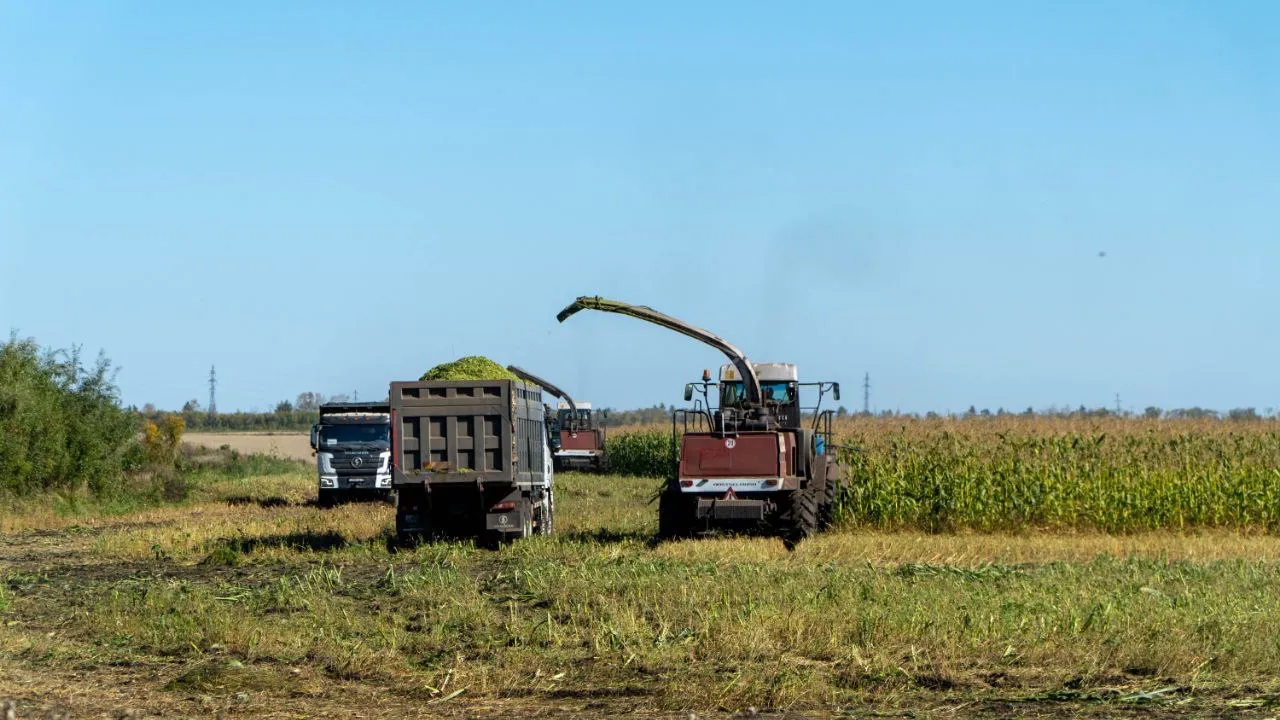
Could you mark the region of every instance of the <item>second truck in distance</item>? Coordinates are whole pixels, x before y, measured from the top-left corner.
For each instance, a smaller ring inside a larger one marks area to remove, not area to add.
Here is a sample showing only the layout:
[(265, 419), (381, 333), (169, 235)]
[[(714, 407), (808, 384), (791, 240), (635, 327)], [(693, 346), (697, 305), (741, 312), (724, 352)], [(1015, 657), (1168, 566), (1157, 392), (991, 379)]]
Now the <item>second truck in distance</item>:
[(391, 491), (390, 450), (390, 417), (388, 403), (347, 403), (325, 403), (319, 407), (319, 420), (311, 429), (310, 445), (316, 453), (318, 481), (318, 501), (323, 506), (330, 506), (358, 497), (389, 498)]

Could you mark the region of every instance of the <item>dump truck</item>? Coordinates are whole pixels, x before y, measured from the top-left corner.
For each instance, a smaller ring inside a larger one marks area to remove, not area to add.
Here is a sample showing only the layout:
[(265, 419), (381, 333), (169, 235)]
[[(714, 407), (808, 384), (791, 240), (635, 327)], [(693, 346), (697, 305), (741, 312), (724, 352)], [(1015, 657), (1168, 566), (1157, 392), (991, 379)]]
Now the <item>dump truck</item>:
[[(847, 472), (831, 442), (833, 410), (821, 410), (822, 399), (828, 391), (839, 400), (838, 382), (800, 383), (796, 366), (789, 363), (752, 363), (739, 348), (710, 332), (649, 308), (597, 297), (582, 296), (557, 315), (560, 322), (585, 309), (621, 314), (665, 327), (712, 346), (731, 361), (722, 369), (717, 383), (705, 369), (701, 381), (686, 384), (684, 396), (687, 403), (700, 391), (702, 398), (690, 408), (676, 410), (672, 416), (672, 438), (679, 451), (659, 500), (659, 534), (666, 539), (727, 529), (772, 531), (795, 543), (829, 526), (838, 496), (847, 481)], [(817, 390), (817, 406), (802, 409), (799, 396), (802, 386)]]
[(556, 471), (578, 470), (601, 472), (607, 468), (605, 447), (606, 433), (603, 418), (596, 418), (589, 403), (575, 400), (557, 386), (514, 365), (509, 365), (506, 370), (527, 381), (542, 387), (546, 393), (560, 398), (555, 413), (548, 405), (548, 437)]
[(546, 432), (546, 415), (540, 387), (517, 380), (391, 382), (390, 388), (392, 486), (396, 492), (396, 531), (399, 538), (471, 537), (490, 545), (538, 534), (551, 534), (554, 514), (553, 470)]
[(358, 497), (389, 499), (392, 492), (390, 461), (390, 417), (388, 404), (372, 402), (323, 403), (319, 408), (319, 421), (311, 428), (310, 443), (315, 453), (318, 478), (318, 502), (323, 506), (331, 506)]

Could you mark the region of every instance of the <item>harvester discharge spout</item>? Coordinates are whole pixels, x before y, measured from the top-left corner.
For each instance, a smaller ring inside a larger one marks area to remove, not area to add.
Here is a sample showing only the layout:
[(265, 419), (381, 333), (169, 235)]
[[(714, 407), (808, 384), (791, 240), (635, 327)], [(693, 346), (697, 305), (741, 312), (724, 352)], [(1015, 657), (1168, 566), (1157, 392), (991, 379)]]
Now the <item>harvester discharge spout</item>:
[(585, 309), (622, 314), (652, 323), (698, 340), (719, 350), (734, 364), (743, 378), (748, 404), (758, 407), (762, 405), (762, 394), (759, 380), (755, 369), (741, 350), (717, 335), (645, 306), (633, 305), (596, 296), (581, 296), (557, 314), (558, 321), (562, 322), (578, 312)]
[(577, 407), (573, 399), (565, 392), (553, 384), (518, 367), (510, 364), (506, 369), (521, 379), (541, 387), (548, 393), (564, 400), (568, 405), (573, 417), (577, 417)]

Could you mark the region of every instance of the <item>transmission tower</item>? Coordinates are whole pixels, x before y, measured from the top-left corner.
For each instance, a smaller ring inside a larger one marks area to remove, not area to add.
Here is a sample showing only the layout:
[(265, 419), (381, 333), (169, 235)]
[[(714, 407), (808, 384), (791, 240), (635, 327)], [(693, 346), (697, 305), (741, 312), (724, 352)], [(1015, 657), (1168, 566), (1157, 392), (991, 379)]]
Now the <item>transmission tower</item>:
[(357, 402), (359, 401), (358, 390), (353, 390), (353, 395), (352, 393), (353, 401), (353, 402)]
[(869, 378), (869, 371), (864, 376), (864, 406), (863, 413), (866, 415), (870, 415), (870, 390), (871, 388)]
[(208, 411), (210, 418), (215, 418), (217, 413), (216, 406), (216, 369), (212, 364), (209, 376), (209, 398)]

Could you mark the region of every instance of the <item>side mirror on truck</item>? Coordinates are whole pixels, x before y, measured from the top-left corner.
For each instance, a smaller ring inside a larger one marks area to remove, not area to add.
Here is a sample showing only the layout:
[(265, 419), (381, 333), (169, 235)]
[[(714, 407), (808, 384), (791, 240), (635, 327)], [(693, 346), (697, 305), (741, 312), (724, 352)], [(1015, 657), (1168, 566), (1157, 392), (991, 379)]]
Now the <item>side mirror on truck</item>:
[(693, 384), (686, 384), (684, 391), (684, 400), (687, 402), (692, 400), (694, 392)]
[(841, 396), (840, 395), (840, 386), (838, 382), (833, 384), (833, 394), (834, 400), (839, 401)]
[(319, 425), (312, 425), (310, 432), (310, 446), (313, 450), (317, 450), (318, 440), (318, 433)]

